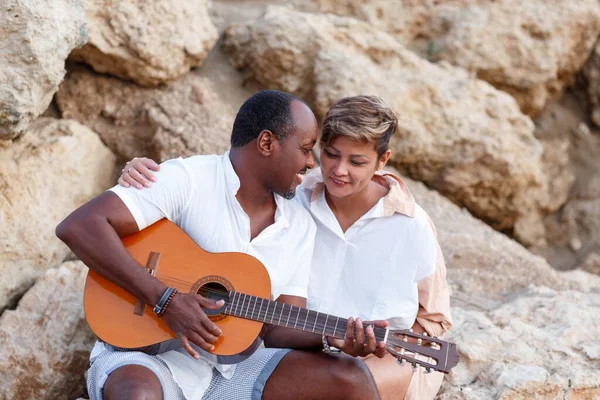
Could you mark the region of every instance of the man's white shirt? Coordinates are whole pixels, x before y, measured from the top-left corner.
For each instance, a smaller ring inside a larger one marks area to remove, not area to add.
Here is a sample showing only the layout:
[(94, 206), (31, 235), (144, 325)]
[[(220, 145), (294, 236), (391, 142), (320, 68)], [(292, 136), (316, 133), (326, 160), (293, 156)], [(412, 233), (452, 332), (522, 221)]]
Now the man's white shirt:
[[(258, 236), (251, 240), (250, 220), (235, 197), (241, 183), (233, 168), (228, 152), (223, 155), (206, 155), (174, 159), (161, 164), (160, 171), (156, 173), (157, 182), (150, 188), (140, 190), (116, 186), (110, 189), (120, 197), (133, 216), (140, 230), (163, 218), (175, 223), (202, 248), (209, 252), (242, 252), (254, 256), (264, 264), (270, 275), (273, 300), (282, 295), (307, 297), (307, 291), (316, 227), (309, 213), (299, 203), (274, 195), (277, 206), (274, 223), (262, 231)], [(233, 375), (235, 365), (221, 365), (209, 357), (204, 357), (200, 360), (193, 360), (181, 349), (159, 355), (169, 366), (176, 380), (188, 398), (197, 398), (199, 393), (193, 393), (195, 383), (207, 373), (207, 365), (214, 367), (227, 379)], [(99, 341), (92, 351), (92, 360), (105, 349)], [(178, 367), (177, 360), (181, 360), (183, 356), (187, 357), (184, 369)]]

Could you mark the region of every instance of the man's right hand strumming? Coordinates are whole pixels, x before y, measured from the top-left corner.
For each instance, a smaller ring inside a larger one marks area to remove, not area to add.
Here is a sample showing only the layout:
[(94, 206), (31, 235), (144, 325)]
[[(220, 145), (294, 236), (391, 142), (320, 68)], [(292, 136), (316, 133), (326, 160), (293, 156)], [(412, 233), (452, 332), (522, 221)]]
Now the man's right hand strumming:
[(224, 305), (224, 301), (220, 300), (216, 302), (210, 299), (205, 298), (197, 294), (177, 293), (162, 317), (169, 328), (174, 332), (186, 351), (193, 357), (197, 359), (200, 357), (190, 344), (190, 342), (206, 351), (212, 350), (222, 332), (208, 317), (203, 310), (202, 307), (209, 309), (218, 309)]

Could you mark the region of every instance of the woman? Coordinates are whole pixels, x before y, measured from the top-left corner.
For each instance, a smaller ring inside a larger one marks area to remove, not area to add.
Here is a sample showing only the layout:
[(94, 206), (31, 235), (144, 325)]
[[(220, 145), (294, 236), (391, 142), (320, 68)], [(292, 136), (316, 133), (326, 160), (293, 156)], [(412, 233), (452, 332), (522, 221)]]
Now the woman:
[[(446, 271), (433, 225), (424, 210), (416, 204), (413, 197), (401, 179), (391, 174), (380, 172), (390, 158), (389, 141), (397, 126), (397, 118), (380, 98), (372, 96), (355, 96), (339, 100), (328, 111), (324, 119), (320, 141), (320, 154), (321, 166), (306, 176), (295, 197), (312, 215), (317, 225), (317, 233), (307, 300), (308, 308), (325, 313), (342, 316), (356, 315), (365, 320), (388, 320), (390, 329), (412, 329), (441, 337), (451, 326), (448, 289), (445, 278)], [(401, 374), (395, 358), (389, 354), (381, 358), (371, 355), (364, 358), (375, 380), (382, 399), (397, 399), (405, 396), (409, 399), (426, 399), (434, 397), (441, 385), (442, 373), (424, 374), (421, 368), (412, 377), (409, 388), (406, 381), (398, 378)], [(133, 160), (127, 164), (118, 182), (125, 187), (133, 185), (139, 189), (150, 185), (159, 166), (152, 160), (143, 158)], [(342, 348), (344, 342), (325, 337), (325, 343)], [(351, 349), (341, 349), (353, 356)]]

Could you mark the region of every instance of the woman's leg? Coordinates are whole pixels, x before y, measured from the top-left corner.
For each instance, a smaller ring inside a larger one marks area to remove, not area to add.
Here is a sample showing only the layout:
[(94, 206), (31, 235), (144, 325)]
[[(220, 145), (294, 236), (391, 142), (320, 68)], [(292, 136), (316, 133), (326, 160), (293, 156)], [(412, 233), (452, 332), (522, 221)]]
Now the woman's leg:
[(370, 371), (377, 386), (381, 400), (397, 400), (405, 398), (413, 375), (413, 367), (408, 363), (403, 366), (399, 365), (396, 358), (390, 354), (386, 354), (382, 359), (373, 356), (365, 357), (364, 362)]

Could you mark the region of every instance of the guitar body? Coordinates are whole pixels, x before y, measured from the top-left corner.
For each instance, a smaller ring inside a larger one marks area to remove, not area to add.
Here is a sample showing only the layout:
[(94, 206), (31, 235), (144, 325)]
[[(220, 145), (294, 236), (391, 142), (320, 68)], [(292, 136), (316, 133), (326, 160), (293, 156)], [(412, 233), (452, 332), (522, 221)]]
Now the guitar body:
[[(145, 229), (122, 239), (127, 251), (140, 265), (148, 267), (149, 259), (154, 265), (146, 270), (168, 286), (175, 287), (182, 293), (203, 293), (201, 288), (218, 288), (226, 292), (231, 290), (269, 299), (271, 295), (270, 278), (264, 266), (252, 256), (242, 253), (209, 253), (203, 250), (175, 224), (166, 220), (162, 220)], [(162, 349), (173, 347), (179, 342), (162, 319), (157, 317), (150, 306), (143, 306), (134, 296), (90, 270), (87, 277), (84, 294), (84, 307), (86, 318), (91, 329), (101, 340), (116, 347), (134, 349), (160, 344)], [(217, 311), (209, 316), (223, 332), (212, 353), (218, 357), (218, 361), (224, 363), (238, 362), (252, 353), (260, 342), (259, 336), (263, 323), (222, 314)]]

